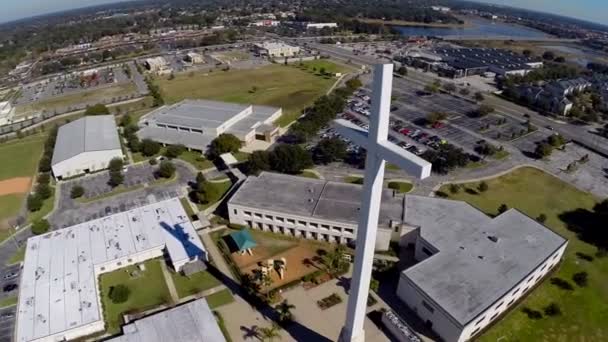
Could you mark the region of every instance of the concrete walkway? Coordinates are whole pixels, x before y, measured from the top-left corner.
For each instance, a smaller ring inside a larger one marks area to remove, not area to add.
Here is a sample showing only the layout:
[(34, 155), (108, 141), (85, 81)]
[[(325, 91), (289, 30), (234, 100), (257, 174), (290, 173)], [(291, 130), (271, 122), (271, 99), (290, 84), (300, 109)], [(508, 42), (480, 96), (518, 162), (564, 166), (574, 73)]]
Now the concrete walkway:
[(161, 262), (161, 269), (171, 296), (173, 304), (174, 303), (178, 303), (179, 301), (179, 296), (176, 289), (175, 285), (167, 267), (165, 262)]
[(224, 259), (221, 253), (209, 234), (206, 232), (202, 232), (199, 234), (211, 260), (214, 264), (218, 271), (236, 283), (239, 283), (234, 277), (231, 272), (230, 268)]

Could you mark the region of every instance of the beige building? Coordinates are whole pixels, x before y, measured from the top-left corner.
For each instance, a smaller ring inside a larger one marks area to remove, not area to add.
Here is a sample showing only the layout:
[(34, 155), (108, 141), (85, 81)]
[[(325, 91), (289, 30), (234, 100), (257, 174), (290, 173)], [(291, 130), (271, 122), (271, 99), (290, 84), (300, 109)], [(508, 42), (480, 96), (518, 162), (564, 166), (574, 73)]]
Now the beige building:
[(261, 55), (272, 57), (292, 57), (298, 55), (300, 52), (300, 48), (296, 46), (292, 46), (281, 42), (262, 42), (264, 43), (255, 44), (254, 49)]

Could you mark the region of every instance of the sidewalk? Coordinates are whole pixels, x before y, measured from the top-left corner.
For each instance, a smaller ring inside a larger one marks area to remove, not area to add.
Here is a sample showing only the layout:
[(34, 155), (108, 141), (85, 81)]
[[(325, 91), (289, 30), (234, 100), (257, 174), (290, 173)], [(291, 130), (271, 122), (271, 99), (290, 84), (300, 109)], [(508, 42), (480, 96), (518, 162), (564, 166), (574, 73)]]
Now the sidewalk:
[(179, 301), (179, 297), (172, 277), (168, 270), (165, 262), (161, 262), (161, 269), (171, 296), (173, 304), (174, 303), (178, 303)]

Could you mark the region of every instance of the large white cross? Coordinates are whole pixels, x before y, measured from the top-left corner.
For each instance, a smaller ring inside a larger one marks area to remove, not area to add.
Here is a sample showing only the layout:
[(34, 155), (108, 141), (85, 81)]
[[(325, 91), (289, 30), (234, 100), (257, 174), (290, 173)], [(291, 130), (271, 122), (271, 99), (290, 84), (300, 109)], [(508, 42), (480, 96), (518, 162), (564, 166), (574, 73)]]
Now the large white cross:
[(341, 342), (361, 342), (365, 340), (364, 326), (372, 267), (383, 186), (385, 163), (387, 161), (398, 166), (407, 172), (421, 179), (431, 176), (431, 164), (423, 159), (388, 141), (388, 134), (392, 84), (393, 64), (379, 64), (374, 67), (373, 94), (369, 128), (369, 132), (348, 121), (340, 119), (333, 121), (339, 133), (367, 150), (362, 203), (360, 213), (356, 243), (355, 262), (348, 303), (346, 321), (340, 336)]

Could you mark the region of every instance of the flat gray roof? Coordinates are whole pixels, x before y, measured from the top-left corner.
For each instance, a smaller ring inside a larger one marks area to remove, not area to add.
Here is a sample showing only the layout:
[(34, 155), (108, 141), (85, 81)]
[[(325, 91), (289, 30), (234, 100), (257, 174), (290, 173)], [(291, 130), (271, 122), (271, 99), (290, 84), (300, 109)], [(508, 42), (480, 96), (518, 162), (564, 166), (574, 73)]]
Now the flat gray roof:
[[(353, 184), (340, 183), (266, 172), (262, 172), (258, 177), (248, 177), (228, 202), (232, 204), (312, 218), (327, 220), (350, 224), (357, 224), (359, 215), (360, 201), (362, 193), (361, 186)], [(382, 195), (383, 206), (381, 210), (380, 221), (380, 226), (389, 226), (392, 220), (401, 221), (403, 196), (394, 197), (391, 190), (385, 190)]]
[(235, 104), (217, 101), (205, 100), (185, 100), (172, 105), (162, 107), (148, 114), (144, 118), (147, 120), (154, 120), (159, 124), (176, 125), (185, 127), (202, 129), (217, 128), (228, 120), (236, 116), (248, 108), (248, 105)]
[(164, 342), (168, 341), (185, 342), (224, 342), (225, 339), (218, 325), (216, 320), (205, 299), (202, 298), (144, 318), (135, 321), (127, 325), (123, 326), (123, 335), (107, 340), (113, 342)]
[(52, 166), (63, 161), (85, 152), (111, 150), (121, 149), (118, 133), (113, 115), (102, 115), (100, 116), (87, 116), (64, 125), (59, 128), (56, 142), (52, 159)]
[(99, 304), (95, 266), (154, 249), (164, 248), (173, 263), (186, 262), (202, 256), (206, 252), (179, 200), (175, 198), (148, 205), (30, 238), (27, 243), (22, 275), (17, 317), (17, 341), (21, 342), (33, 340), (56, 334), (102, 320), (103, 316)]
[(203, 151), (205, 151), (213, 140), (216, 137), (208, 134), (193, 133), (162, 128), (154, 127), (143, 127), (136, 133), (140, 139), (150, 139), (162, 143), (173, 145), (181, 144), (187, 147)]
[[(458, 322), (465, 325), (503, 296), (556, 251), (565, 244), (567, 240), (515, 209), (511, 209), (495, 218), (491, 218), (475, 208), (464, 202), (435, 198), (407, 195), (405, 203), (405, 224), (415, 227), (420, 227), (420, 234), (423, 239), (436, 248), (439, 252), (403, 272), (417, 287)], [(496, 238), (497, 242), (492, 241), (489, 237)]]

